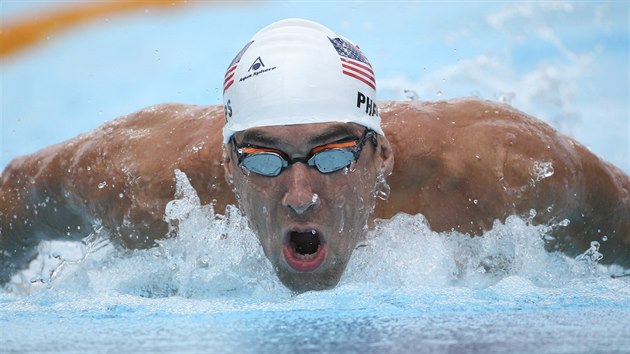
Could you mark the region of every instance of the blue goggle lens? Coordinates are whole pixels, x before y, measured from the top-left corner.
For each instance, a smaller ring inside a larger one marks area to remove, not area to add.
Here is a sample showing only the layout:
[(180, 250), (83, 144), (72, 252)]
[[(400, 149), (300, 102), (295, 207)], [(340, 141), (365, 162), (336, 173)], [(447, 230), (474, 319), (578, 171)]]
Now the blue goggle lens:
[(320, 173), (331, 173), (348, 166), (355, 160), (355, 154), (351, 150), (345, 149), (327, 149), (329, 150), (324, 150), (312, 156), (308, 161), (308, 166), (315, 166)]
[(275, 176), (279, 175), (282, 169), (287, 166), (287, 162), (278, 154), (270, 152), (262, 152), (248, 155), (242, 159), (241, 164), (244, 167), (248, 170), (261, 175), (268, 176)]

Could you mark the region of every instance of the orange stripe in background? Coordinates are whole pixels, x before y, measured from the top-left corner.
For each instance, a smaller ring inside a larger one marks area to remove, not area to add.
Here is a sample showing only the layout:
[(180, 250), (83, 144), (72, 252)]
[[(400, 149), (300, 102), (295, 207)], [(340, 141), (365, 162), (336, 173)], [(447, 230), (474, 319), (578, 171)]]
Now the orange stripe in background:
[(76, 3), (71, 6), (67, 6), (43, 13), (35, 14), (21, 19), (10, 21), (0, 29), (0, 58), (8, 56), (44, 40), (53, 34), (70, 28), (79, 24), (108, 15), (118, 14), (141, 8), (161, 8), (166, 9), (178, 7), (187, 3), (187, 0), (144, 0), (140, 1), (107, 1)]

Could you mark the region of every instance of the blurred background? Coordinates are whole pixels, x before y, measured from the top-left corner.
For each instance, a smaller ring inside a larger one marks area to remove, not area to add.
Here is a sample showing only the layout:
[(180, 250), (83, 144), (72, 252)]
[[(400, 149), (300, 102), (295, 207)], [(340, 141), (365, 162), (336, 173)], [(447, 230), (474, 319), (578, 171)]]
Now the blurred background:
[(221, 104), (223, 75), (232, 58), (260, 28), (281, 18), (300, 17), (319, 22), (360, 45), (375, 69), (379, 100), (434, 100), (471, 96), (508, 103), (549, 123), (560, 131), (577, 139), (598, 155), (626, 172), (630, 173), (629, 80), (629, 1), (566, 2), (506, 1), (338, 1), (334, 2), (282, 1), (26, 1), (0, 0), (1, 28), (0, 66), (1, 170), (12, 158), (73, 137), (114, 118), (157, 103), (174, 102), (203, 105)]

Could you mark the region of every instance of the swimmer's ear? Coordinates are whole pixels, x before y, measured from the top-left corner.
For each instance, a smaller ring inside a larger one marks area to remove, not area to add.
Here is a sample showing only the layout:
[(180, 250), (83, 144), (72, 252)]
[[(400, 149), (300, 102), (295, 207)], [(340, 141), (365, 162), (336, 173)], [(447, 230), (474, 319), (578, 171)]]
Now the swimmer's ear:
[(394, 165), (394, 155), (392, 150), (391, 145), (386, 137), (382, 136), (378, 136), (379, 142), (377, 150), (381, 161), (380, 170), (384, 176), (388, 176), (392, 174), (393, 169)]

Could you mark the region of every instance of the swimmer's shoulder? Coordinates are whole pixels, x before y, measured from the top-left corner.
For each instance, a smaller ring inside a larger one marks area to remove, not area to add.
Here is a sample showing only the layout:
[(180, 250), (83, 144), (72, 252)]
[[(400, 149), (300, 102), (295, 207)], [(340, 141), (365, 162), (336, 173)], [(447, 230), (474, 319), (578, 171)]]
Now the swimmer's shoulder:
[(436, 101), (428, 101), (380, 102), (379, 109), (384, 129), (394, 130), (398, 128), (415, 126), (418, 122), (438, 124), (447, 126), (450, 124), (464, 126), (468, 124), (499, 120), (507, 122), (526, 122), (530, 124), (536, 124), (539, 120), (505, 103), (470, 97)]
[(117, 118), (109, 122), (102, 126), (104, 128), (123, 124), (134, 125), (140, 125), (148, 123), (152, 126), (158, 126), (162, 123), (171, 123), (175, 121), (193, 121), (197, 120), (206, 122), (223, 123), (223, 107), (216, 105), (193, 105), (178, 103), (161, 103), (146, 107), (132, 113)]

